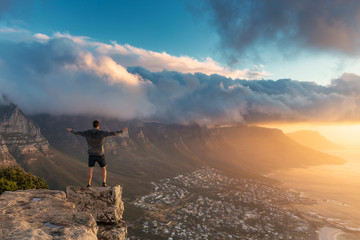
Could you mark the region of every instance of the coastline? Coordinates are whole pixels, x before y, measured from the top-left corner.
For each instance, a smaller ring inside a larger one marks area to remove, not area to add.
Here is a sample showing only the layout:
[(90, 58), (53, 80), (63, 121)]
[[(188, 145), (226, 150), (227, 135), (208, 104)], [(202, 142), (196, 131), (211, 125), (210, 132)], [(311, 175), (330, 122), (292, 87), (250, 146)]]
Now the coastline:
[(326, 226), (325, 226), (321, 228), (317, 231), (319, 238), (319, 240), (338, 240), (338, 236), (344, 233), (343, 231), (339, 229)]

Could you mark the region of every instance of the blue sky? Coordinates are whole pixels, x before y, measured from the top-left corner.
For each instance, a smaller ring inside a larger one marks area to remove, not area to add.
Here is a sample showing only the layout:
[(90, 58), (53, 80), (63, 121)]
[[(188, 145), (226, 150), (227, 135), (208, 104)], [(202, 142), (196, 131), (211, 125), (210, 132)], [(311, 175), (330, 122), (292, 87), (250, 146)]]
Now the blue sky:
[(216, 41), (217, 35), (211, 28), (206, 19), (198, 18), (187, 9), (187, 3), (181, 0), (158, 0), (154, 1), (142, 0), (123, 1), (121, 0), (108, 0), (104, 1), (98, 0), (90, 1), (84, 0), (72, 1), (66, 0), (44, 1), (15, 1), (4, 14), (3, 23), (10, 27), (19, 27), (27, 29), (33, 32), (43, 33), (49, 35), (55, 32), (65, 32), (79, 36), (87, 36), (99, 41), (105, 42), (114, 41), (123, 44), (127, 43), (137, 47), (159, 52), (165, 51), (173, 55), (185, 55), (192, 56), (196, 58), (205, 58), (212, 55), (216, 52)]
[[(119, 0), (93, 1), (77, 0), (79, 1), (59, 0), (46, 1), (42, 0), (31, 0), (27, 1), (15, 0), (4, 8), (1, 19), (1, 25), (11, 28), (22, 28), (34, 33), (42, 33), (50, 36), (56, 32), (68, 33), (75, 36), (87, 36), (95, 40), (107, 43), (111, 41), (115, 41), (120, 44), (129, 44), (136, 47), (158, 52), (166, 52), (175, 56), (181, 56), (185, 55), (200, 60), (210, 57), (224, 66), (229, 62), (222, 49), (221, 42), (221, 33), (214, 22), (219, 20), (213, 18), (214, 10), (209, 11), (209, 7), (203, 7), (208, 3), (214, 8), (214, 1), (199, 1), (195, 3), (185, 0), (158, 0), (154, 1), (142, 0), (125, 1)], [(256, 52), (239, 53), (231, 49), (226, 52), (236, 56), (239, 60), (236, 64), (230, 66), (236, 69), (256, 69), (259, 65), (264, 65), (263, 69), (270, 74), (264, 78), (276, 79), (287, 78), (304, 81), (314, 81), (321, 84), (328, 84), (332, 79), (340, 76), (345, 72), (360, 73), (360, 62), (356, 56), (329, 51), (319, 51), (315, 49), (290, 50), (275, 48), (271, 45), (255, 43)]]
[(114, 0), (93, 1), (43, 0), (1, 0), (0, 5), (0, 103), (8, 101), (15, 102), (26, 112), (33, 113), (46, 112), (56, 114), (93, 114), (94, 111), (122, 119), (138, 118), (182, 123), (197, 122), (207, 124), (249, 123), (296, 122), (360, 122), (360, 63), (358, 59), (360, 54), (360, 0), (348, 0), (346, 6), (341, 0), (266, 0), (201, 0), (197, 1), (183, 0), (130, 1)]

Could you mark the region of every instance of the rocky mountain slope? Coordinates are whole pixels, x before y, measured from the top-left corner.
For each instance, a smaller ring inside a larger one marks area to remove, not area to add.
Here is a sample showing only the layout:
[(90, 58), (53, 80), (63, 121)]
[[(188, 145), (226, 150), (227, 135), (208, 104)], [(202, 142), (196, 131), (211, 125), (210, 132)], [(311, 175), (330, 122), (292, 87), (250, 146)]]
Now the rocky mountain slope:
[(14, 157), (9, 153), (7, 145), (5, 143), (0, 133), (0, 166), (6, 167), (10, 166), (17, 165), (17, 163)]
[(15, 159), (23, 165), (28, 165), (32, 162), (37, 160), (40, 157), (46, 157), (49, 153), (49, 143), (42, 135), (39, 127), (14, 104), (8, 105), (0, 105), (0, 151), (2, 155), (5, 155), (4, 159), (9, 159), (6, 161), (11, 161)]

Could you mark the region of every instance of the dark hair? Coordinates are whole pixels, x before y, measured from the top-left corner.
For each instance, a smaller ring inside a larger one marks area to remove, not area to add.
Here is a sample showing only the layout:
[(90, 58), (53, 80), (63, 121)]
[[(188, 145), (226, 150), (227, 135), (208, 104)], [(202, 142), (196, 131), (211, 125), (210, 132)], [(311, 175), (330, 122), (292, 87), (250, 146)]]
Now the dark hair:
[(93, 123), (93, 127), (95, 128), (99, 127), (100, 124), (98, 120), (94, 120)]

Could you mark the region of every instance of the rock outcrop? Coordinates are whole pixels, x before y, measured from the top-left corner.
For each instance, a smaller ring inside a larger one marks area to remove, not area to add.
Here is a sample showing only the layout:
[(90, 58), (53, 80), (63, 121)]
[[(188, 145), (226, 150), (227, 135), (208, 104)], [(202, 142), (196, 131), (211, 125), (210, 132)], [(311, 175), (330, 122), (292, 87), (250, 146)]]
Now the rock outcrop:
[(9, 153), (8, 149), (3, 140), (0, 134), (0, 166), (3, 167), (7, 167), (15, 165), (17, 165), (17, 163), (13, 156)]
[(83, 188), (79, 186), (66, 186), (67, 199), (75, 204), (76, 208), (80, 211), (90, 212), (98, 223), (118, 223), (122, 218), (123, 213), (124, 209), (124, 205), (121, 196), (122, 192), (121, 185), (110, 187), (101, 187)]
[(22, 239), (79, 239), (88, 240), (97, 239), (98, 227), (92, 215), (86, 212), (77, 211), (73, 203), (66, 200), (66, 196), (63, 191), (49, 190), (24, 190), (12, 192), (6, 192), (0, 195), (0, 239), (13, 239), (15, 240)]
[(0, 239), (16, 240), (21, 239), (45, 239), (90, 240), (94, 239), (107, 240), (126, 240), (127, 228), (126, 224), (122, 219), (122, 214), (124, 209), (121, 197), (121, 187), (119, 186), (85, 189), (80, 187), (72, 186), (67, 186), (67, 195), (69, 200), (66, 199), (66, 195), (63, 191), (38, 189), (39, 190), (23, 190), (11, 192), (6, 192), (0, 195)]
[(124, 205), (121, 197), (122, 191), (120, 184), (115, 186), (107, 187), (100, 187), (84, 188), (77, 186), (66, 186), (67, 199), (75, 204), (77, 210), (92, 214), (98, 224), (99, 229), (98, 234), (98, 238), (104, 240), (126, 240), (127, 228), (126, 223), (122, 219), (124, 209)]
[(5, 106), (0, 104), (0, 134), (3, 140), (2, 141), (7, 147), (10, 154), (16, 159), (20, 159), (23, 161), (28, 161), (35, 160), (37, 154), (43, 155), (47, 155), (49, 147), (49, 143), (42, 135), (38, 126), (29, 118), (14, 104), (10, 104)]
[(99, 229), (98, 232), (98, 239), (101, 240), (124, 240), (126, 239), (127, 231), (127, 226), (125, 222), (121, 220), (119, 223), (115, 224), (98, 224)]

